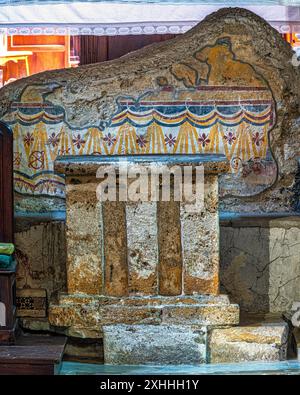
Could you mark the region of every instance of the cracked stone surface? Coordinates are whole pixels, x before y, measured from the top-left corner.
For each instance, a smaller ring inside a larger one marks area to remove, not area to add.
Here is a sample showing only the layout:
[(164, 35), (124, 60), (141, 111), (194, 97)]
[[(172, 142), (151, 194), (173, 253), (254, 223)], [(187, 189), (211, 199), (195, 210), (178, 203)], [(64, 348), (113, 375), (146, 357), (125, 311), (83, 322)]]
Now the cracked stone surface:
[(181, 364), (197, 364), (206, 362), (206, 342), (207, 332), (205, 327), (195, 327), (184, 325), (163, 325), (159, 326), (149, 325), (112, 325), (104, 327), (104, 361), (108, 364), (123, 364), (127, 365), (146, 364), (170, 364), (174, 365)]
[(15, 234), (16, 256), (18, 261), (17, 278), (17, 288), (27, 290), (27, 294), (32, 288), (32, 297), (36, 290), (45, 290), (48, 298), (54, 296), (59, 292), (64, 291), (66, 287), (66, 272), (65, 235), (65, 224), (56, 220), (55, 222), (39, 223), (32, 226), (27, 226), (22, 230), (19, 229)]
[[(292, 66), (290, 61), (293, 54), (288, 44), (264, 21), (249, 11), (238, 9), (224, 9), (210, 16), (200, 25), (182, 37), (178, 37), (173, 43), (167, 42), (133, 53), (114, 62), (58, 71), (50, 71), (21, 80), (2, 88), (0, 100), (0, 118), (6, 112), (13, 102), (18, 100), (25, 86), (32, 84), (41, 86), (41, 94), (45, 94), (52, 103), (61, 105), (65, 108), (68, 123), (80, 127), (92, 122), (99, 124), (107, 119), (116, 108), (114, 89), (122, 89), (122, 93), (135, 96), (142, 92), (141, 75), (146, 74), (145, 85), (152, 87), (157, 76), (165, 74), (164, 68), (186, 58), (187, 54), (199, 49), (199, 45), (212, 44), (221, 36), (232, 36), (236, 56), (243, 61), (250, 62), (260, 74), (269, 82), (277, 107), (276, 127), (270, 133), (271, 147), (278, 164), (278, 179), (270, 189), (258, 195), (245, 198), (221, 198), (221, 210), (246, 212), (291, 211), (299, 207), (299, 170), (300, 142), (299, 138), (300, 124), (300, 70)], [(275, 312), (288, 310), (295, 299), (300, 301), (299, 229), (297, 225), (286, 228), (282, 225), (270, 227), (221, 228), (221, 280), (224, 290), (244, 311), (265, 312)], [(27, 281), (31, 287), (47, 289), (49, 296), (62, 288), (65, 280), (63, 244), (64, 240), (61, 230), (46, 224), (31, 228), (27, 232), (18, 232), (16, 242), (24, 258), (19, 270), (18, 287), (25, 287)], [(42, 211), (64, 209), (64, 202), (57, 198), (37, 198), (17, 196), (17, 207), (23, 211)], [(87, 329), (73, 328), (73, 336), (97, 336)], [(100, 271), (99, 258), (95, 252), (94, 265), (95, 276)], [(74, 288), (80, 287), (80, 278), (74, 269)], [(40, 238), (46, 233), (51, 239), (49, 243)], [(44, 83), (50, 84), (50, 91), (43, 92)], [(72, 314), (81, 315), (77, 305)], [(99, 288), (99, 283), (90, 283), (91, 288)], [(92, 237), (87, 226), (85, 237)], [(86, 310), (86, 319), (94, 320)], [(149, 64), (153, 70), (148, 74)], [(92, 229), (96, 224), (92, 222)]]
[(141, 297), (124, 297), (120, 298), (103, 296), (87, 295), (67, 295), (61, 294), (59, 304), (49, 306), (49, 320), (51, 325), (67, 329), (68, 334), (75, 337), (88, 337), (95, 338), (103, 336), (103, 327), (106, 326), (122, 324), (133, 325), (166, 325), (175, 326), (183, 324), (190, 326), (200, 327), (204, 326), (219, 327), (238, 325), (239, 321), (239, 309), (238, 305), (230, 303), (228, 298), (224, 295), (214, 296), (181, 296), (165, 297), (161, 296)]
[(255, 312), (281, 312), (289, 310), (295, 300), (300, 300), (300, 270), (299, 257), (300, 235), (300, 220), (293, 222), (292, 226), (284, 227), (284, 219), (279, 227), (254, 227), (222, 227), (220, 251), (221, 255), (221, 282), (223, 289), (235, 302), (239, 303), (242, 311)]
[[(288, 211), (294, 209), (299, 203), (299, 186), (295, 180), (299, 171), (298, 158), (300, 154), (299, 130), (300, 124), (299, 98), (300, 94), (300, 70), (291, 64), (293, 53), (290, 47), (275, 30), (262, 19), (248, 10), (236, 8), (224, 8), (210, 15), (195, 28), (171, 41), (160, 43), (133, 53), (114, 61), (61, 70), (48, 71), (19, 80), (6, 86), (1, 90), (0, 105), (0, 118), (4, 116), (14, 102), (18, 101), (22, 92), (26, 94), (25, 100), (34, 100), (32, 96), (47, 97), (47, 101), (62, 107), (65, 111), (66, 123), (72, 127), (80, 129), (89, 125), (104, 126), (117, 109), (116, 97), (120, 94), (135, 97), (144, 93), (145, 89), (157, 89), (157, 80), (161, 83), (168, 82), (169, 71), (173, 72), (171, 80), (175, 87), (182, 88), (183, 82), (174, 78), (174, 67), (184, 60), (194, 66), (195, 60), (191, 55), (205, 45), (213, 45), (219, 38), (230, 37), (236, 58), (242, 63), (250, 65), (268, 84), (276, 105), (276, 124), (270, 134), (270, 145), (278, 166), (278, 178), (271, 188), (258, 195), (246, 198), (234, 197), (224, 197), (221, 202), (221, 208), (230, 211)], [(54, 210), (50, 198), (46, 201), (41, 198), (24, 198), (24, 204), (18, 199), (18, 206), (25, 209), (37, 207), (37, 210)], [(197, 70), (200, 74), (204, 70)]]
[(241, 362), (250, 361), (278, 361), (285, 360), (287, 356), (287, 346), (289, 330), (286, 323), (265, 325), (251, 326), (221, 329), (214, 329), (210, 336), (209, 350), (211, 363)]

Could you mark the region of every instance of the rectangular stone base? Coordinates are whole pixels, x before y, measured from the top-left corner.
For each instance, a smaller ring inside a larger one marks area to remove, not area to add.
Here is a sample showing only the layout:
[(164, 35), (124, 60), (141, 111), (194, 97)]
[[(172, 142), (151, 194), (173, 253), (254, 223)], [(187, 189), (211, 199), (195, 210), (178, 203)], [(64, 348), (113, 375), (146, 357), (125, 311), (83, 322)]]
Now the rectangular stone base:
[(214, 327), (238, 325), (239, 321), (239, 307), (235, 304), (230, 304), (228, 297), (224, 295), (214, 296), (142, 297), (126, 297), (122, 298), (85, 295), (62, 295), (58, 304), (52, 304), (49, 309), (49, 320), (51, 325), (66, 328), (66, 334), (78, 337), (88, 337), (95, 338), (103, 336), (103, 326), (116, 324), (135, 325), (179, 325), (204, 326)]
[(186, 365), (206, 363), (206, 355), (207, 333), (206, 327), (196, 328), (185, 325), (112, 325), (103, 327), (104, 337), (104, 362), (107, 364), (138, 365), (155, 364), (153, 365), (166, 364), (170, 364), (174, 365), (181, 364)]
[(287, 323), (276, 323), (272, 324), (266, 324), (217, 329), (213, 329), (210, 336), (209, 349), (209, 359), (211, 363), (243, 362), (252, 361), (281, 361), (287, 359), (287, 350), (288, 336), (289, 332)]

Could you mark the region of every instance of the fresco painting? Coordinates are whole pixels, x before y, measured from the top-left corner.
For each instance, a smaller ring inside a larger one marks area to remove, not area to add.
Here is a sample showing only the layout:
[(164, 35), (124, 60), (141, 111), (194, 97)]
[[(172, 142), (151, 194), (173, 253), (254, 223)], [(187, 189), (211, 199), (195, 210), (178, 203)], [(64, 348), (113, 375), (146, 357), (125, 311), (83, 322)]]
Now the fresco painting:
[(14, 102), (4, 119), (12, 128), (14, 133), (14, 154), (15, 190), (21, 194), (64, 197), (64, 178), (53, 171), (53, 163), (57, 155), (148, 154), (224, 153), (230, 162), (231, 172), (221, 178), (220, 196), (232, 195), (247, 196), (261, 192), (273, 184), (277, 176), (277, 167), (269, 145), (269, 134), (276, 121), (275, 103), (268, 83), (251, 65), (236, 59), (229, 36), (216, 41), (213, 45), (204, 47), (180, 63), (171, 65), (166, 75), (157, 77), (155, 89), (145, 89), (143, 93), (136, 96), (125, 97), (120, 94), (116, 99), (116, 111), (105, 125), (89, 125), (84, 128), (73, 128), (66, 122), (64, 108), (53, 104), (47, 98), (47, 93), (55, 88), (55, 81), (51, 86), (29, 85), (24, 89), (18, 102)]

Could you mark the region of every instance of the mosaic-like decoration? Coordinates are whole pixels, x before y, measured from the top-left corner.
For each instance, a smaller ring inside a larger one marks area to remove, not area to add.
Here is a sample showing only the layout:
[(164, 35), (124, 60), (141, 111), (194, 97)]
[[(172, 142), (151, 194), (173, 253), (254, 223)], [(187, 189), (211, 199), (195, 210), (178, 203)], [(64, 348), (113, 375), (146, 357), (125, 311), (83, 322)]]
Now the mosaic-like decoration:
[(57, 155), (115, 154), (180, 153), (224, 153), (231, 162), (231, 173), (225, 176), (221, 183), (221, 195), (250, 195), (260, 192), (274, 183), (277, 173), (277, 167), (270, 150), (268, 134), (275, 122), (275, 105), (268, 83), (248, 64), (237, 60), (232, 50), (230, 38), (224, 38), (213, 45), (204, 47), (182, 63), (176, 64), (171, 67), (167, 76), (157, 78), (158, 89), (154, 91), (147, 90), (139, 97), (117, 97), (118, 110), (104, 127), (88, 127), (82, 130), (71, 128), (65, 121), (64, 109), (46, 100), (43, 92), (53, 90), (53, 87), (29, 86), (24, 90), (19, 102), (13, 104), (5, 119), (13, 128), (15, 145), (14, 154), (15, 178), (15, 190), (23, 194), (64, 196), (64, 179), (53, 172), (53, 162)]
[(17, 317), (45, 317), (47, 308), (47, 295), (45, 289), (39, 289), (25, 288), (23, 289), (17, 289), (16, 301), (17, 311)]

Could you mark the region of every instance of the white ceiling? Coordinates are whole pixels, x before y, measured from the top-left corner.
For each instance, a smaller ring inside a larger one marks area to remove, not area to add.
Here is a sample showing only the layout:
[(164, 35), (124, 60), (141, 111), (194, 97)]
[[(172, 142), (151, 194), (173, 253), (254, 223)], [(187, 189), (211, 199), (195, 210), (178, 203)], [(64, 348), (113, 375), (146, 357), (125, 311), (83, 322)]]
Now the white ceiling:
[[(281, 32), (300, 32), (300, 0), (286, 0), (280, 1), (270, 0), (234, 1), (217, 0), (213, 1), (195, 0), (168, 0), (164, 1), (152, 0), (123, 0), (114, 1), (104, 0), (100, 2), (95, 0), (89, 0), (78, 2), (67, 0), (63, 2), (55, 0), (37, 1), (12, 0), (4, 2), (0, 0), (0, 32), (11, 34), (78, 34), (113, 35), (183, 33), (198, 23), (211, 13), (225, 6), (234, 5), (240, 5), (252, 11), (268, 21), (274, 27)], [(293, 7), (283, 4), (294, 3)]]
[(40, 4), (46, 5), (49, 4), (60, 4), (84, 2), (87, 3), (127, 3), (135, 4), (140, 3), (147, 4), (145, 3), (170, 4), (203, 4), (207, 5), (220, 4), (227, 6), (254, 5), (276, 5), (295, 6), (300, 5), (300, 0), (226, 0), (161, 0), (0, 0), (0, 5), (17, 5)]

